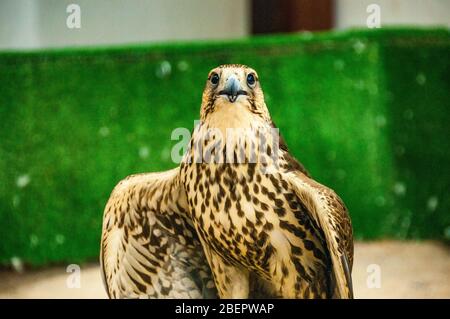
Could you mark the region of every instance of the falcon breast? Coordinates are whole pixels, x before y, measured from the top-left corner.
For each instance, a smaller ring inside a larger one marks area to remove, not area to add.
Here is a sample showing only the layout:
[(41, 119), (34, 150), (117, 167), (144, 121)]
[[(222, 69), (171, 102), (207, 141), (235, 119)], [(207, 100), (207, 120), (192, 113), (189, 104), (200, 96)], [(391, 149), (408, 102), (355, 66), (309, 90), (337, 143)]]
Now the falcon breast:
[(353, 260), (353, 243), (351, 222), (345, 205), (333, 191), (313, 180), (304, 168), (289, 152), (270, 116), (257, 73), (245, 65), (221, 65), (210, 72), (203, 92), (199, 123), (194, 129), (187, 152), (178, 168), (165, 172), (130, 176), (116, 186), (105, 208), (100, 257), (106, 290), (110, 298), (150, 297), (161, 298), (353, 298), (351, 272)]

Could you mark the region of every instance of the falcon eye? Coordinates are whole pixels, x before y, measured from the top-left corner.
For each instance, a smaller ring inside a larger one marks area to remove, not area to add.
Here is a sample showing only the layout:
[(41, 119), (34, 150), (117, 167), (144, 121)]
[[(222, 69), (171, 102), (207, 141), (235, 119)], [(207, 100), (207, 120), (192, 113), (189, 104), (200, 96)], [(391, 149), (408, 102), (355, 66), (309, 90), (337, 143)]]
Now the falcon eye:
[(217, 85), (219, 83), (219, 79), (220, 79), (218, 74), (217, 73), (213, 73), (210, 79), (210, 81), (213, 85)]
[(252, 73), (251, 73), (247, 75), (247, 84), (252, 87), (255, 85), (256, 81), (255, 75)]

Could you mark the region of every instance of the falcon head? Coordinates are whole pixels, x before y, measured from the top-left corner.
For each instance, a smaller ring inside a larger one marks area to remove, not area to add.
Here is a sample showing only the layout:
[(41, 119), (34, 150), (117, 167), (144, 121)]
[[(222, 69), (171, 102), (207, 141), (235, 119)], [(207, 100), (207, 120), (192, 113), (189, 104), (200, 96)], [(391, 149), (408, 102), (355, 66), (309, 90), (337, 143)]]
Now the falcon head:
[(228, 113), (244, 109), (264, 119), (270, 119), (269, 114), (264, 99), (264, 95), (260, 85), (259, 79), (255, 70), (247, 66), (238, 64), (228, 64), (216, 67), (209, 72), (202, 98), (201, 119), (205, 120), (213, 113), (223, 110)]

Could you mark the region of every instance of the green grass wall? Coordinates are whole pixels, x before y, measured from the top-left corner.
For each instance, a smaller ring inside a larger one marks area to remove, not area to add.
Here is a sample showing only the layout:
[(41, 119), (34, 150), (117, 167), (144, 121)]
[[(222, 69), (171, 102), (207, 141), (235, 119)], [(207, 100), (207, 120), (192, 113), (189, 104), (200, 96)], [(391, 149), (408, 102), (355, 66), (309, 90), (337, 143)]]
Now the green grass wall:
[(450, 40), (448, 30), (404, 29), (388, 29), (334, 33), (283, 35), (228, 42), (207, 42), (114, 48), (70, 49), (29, 52), (1, 52), (0, 60), (0, 264), (9, 264), (13, 256), (35, 266), (54, 262), (77, 262), (96, 259), (98, 254), (103, 208), (114, 185), (122, 178), (132, 173), (164, 170), (175, 166), (170, 157), (171, 148), (178, 142), (171, 140), (171, 131), (177, 127), (192, 128), (198, 116), (202, 91), (209, 69), (224, 63), (241, 63), (250, 65), (258, 71), (269, 108), (290, 149), (317, 180), (335, 189), (345, 201), (351, 213), (356, 239), (394, 238), (450, 238), (449, 166), (450, 78)]

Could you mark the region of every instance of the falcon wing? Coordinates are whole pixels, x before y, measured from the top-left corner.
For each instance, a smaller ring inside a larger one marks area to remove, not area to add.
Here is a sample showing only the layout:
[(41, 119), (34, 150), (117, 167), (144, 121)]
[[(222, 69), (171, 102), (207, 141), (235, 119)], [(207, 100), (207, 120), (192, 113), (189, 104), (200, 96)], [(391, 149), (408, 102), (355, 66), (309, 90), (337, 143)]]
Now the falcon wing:
[(136, 298), (140, 297), (157, 298), (216, 298), (216, 290), (206, 258), (191, 221), (187, 215), (188, 207), (184, 190), (179, 181), (179, 168), (164, 172), (133, 175), (121, 181), (114, 189), (105, 208), (104, 215), (100, 259), (103, 278), (109, 298)]
[(353, 246), (351, 222), (346, 208), (341, 199), (330, 189), (314, 181), (299, 171), (292, 171), (287, 173), (287, 177), (300, 200), (304, 203), (316, 223), (324, 232), (332, 263), (333, 270), (332, 279), (335, 286), (333, 291), (334, 297), (343, 298), (353, 298), (353, 293), (351, 275), (353, 260)]

